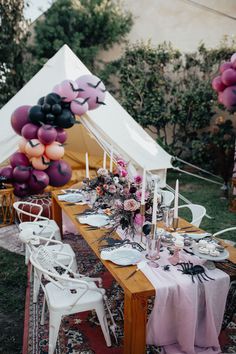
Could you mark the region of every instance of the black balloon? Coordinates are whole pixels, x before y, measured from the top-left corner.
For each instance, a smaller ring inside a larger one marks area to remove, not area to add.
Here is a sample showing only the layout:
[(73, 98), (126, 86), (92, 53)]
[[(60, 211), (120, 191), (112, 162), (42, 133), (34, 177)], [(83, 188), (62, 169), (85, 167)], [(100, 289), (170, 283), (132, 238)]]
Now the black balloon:
[(38, 101), (37, 104), (39, 105), (43, 105), (44, 103), (44, 101), (45, 97), (41, 97)]
[(36, 106), (32, 106), (29, 111), (29, 117), (30, 121), (34, 124), (39, 125), (44, 122), (45, 122), (45, 118), (44, 113), (43, 113), (40, 105), (34, 105)]
[(49, 104), (52, 105), (56, 104), (61, 103), (61, 98), (58, 94), (54, 93), (49, 93), (51, 94), (48, 94), (45, 98), (44, 102)]
[(45, 113), (46, 114), (51, 112), (51, 105), (47, 103), (45, 103), (42, 105), (42, 109), (43, 113)]
[(46, 113), (46, 123), (52, 125), (56, 124), (55, 123), (55, 117), (52, 113), (48, 113), (47, 115)]
[(143, 230), (143, 232), (146, 236), (150, 234), (151, 230), (151, 223), (147, 223), (145, 224), (144, 224), (142, 228)]
[(61, 114), (56, 117), (56, 122), (55, 120), (56, 125), (62, 128), (63, 128), (67, 129), (72, 127), (75, 123), (75, 118), (71, 111), (67, 109), (63, 109), (61, 113)]
[(62, 102), (61, 104), (63, 108), (68, 109), (70, 109), (70, 106), (71, 102)]
[(54, 104), (53, 106), (52, 104), (51, 110), (54, 115), (58, 115), (62, 112), (62, 108), (60, 104)]

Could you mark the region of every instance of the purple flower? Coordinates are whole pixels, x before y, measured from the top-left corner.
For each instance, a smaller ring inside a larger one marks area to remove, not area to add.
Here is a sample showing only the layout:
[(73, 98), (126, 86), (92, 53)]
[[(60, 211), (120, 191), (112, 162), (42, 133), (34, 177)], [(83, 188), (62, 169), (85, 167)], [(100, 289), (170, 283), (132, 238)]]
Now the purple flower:
[(134, 220), (135, 224), (137, 224), (138, 226), (142, 226), (145, 221), (145, 216), (144, 216), (139, 213), (137, 214), (136, 215)]
[(118, 209), (122, 209), (123, 207), (123, 203), (118, 199), (117, 198), (114, 202), (114, 207)]
[(125, 200), (124, 203), (124, 210), (129, 211), (134, 211), (138, 209), (139, 209), (140, 205), (141, 204), (134, 199), (127, 199), (129, 200)]
[[(138, 190), (135, 194), (138, 201), (141, 201), (142, 191), (140, 190)], [(145, 194), (145, 200), (147, 200), (149, 198), (150, 194), (150, 193), (146, 191)]]
[(113, 194), (117, 192), (115, 191), (117, 190), (115, 185), (110, 185), (109, 188), (109, 192)]
[(125, 168), (127, 164), (122, 158), (121, 158), (117, 160), (117, 165), (121, 166), (121, 167)]
[(138, 175), (137, 174), (134, 178), (134, 182), (137, 184), (141, 184), (142, 182), (142, 178), (143, 180), (142, 176)]

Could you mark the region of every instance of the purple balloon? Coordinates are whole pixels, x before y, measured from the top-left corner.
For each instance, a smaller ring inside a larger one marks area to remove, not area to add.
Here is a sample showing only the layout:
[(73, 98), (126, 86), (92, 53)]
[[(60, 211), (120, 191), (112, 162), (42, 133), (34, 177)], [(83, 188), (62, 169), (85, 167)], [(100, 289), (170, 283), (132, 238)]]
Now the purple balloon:
[[(93, 75), (84, 75), (80, 77), (76, 80), (76, 82), (80, 90), (78, 95), (78, 97), (80, 97), (86, 99), (89, 107), (89, 111), (95, 109), (104, 104), (106, 88), (102, 81), (97, 77)], [(83, 91), (81, 91), (82, 88)]]
[(17, 166), (29, 166), (30, 164), (29, 160), (25, 154), (20, 152), (17, 152), (13, 154), (10, 158), (10, 163), (13, 168)]
[(18, 183), (27, 182), (30, 176), (30, 168), (26, 166), (16, 166), (13, 170), (13, 178), (15, 182), (20, 182)]
[(88, 111), (89, 107), (87, 102), (86, 99), (82, 98), (83, 97), (79, 97), (77, 98), (71, 102), (70, 107), (71, 111), (76, 115), (82, 115)]
[(57, 136), (57, 131), (53, 126), (49, 125), (44, 125), (40, 127), (38, 131), (38, 138), (41, 143), (46, 145), (50, 144), (56, 140)]
[(60, 142), (62, 144), (66, 141), (67, 137), (67, 132), (62, 128), (56, 128), (57, 132), (57, 134), (56, 141)]
[(228, 110), (232, 111), (236, 111), (236, 85), (228, 87), (223, 91), (221, 99), (223, 104)]
[(236, 71), (233, 69), (228, 69), (224, 71), (221, 77), (221, 79), (224, 85), (228, 86), (232, 86), (232, 85), (236, 84)]
[(78, 93), (78, 87), (76, 82), (69, 80), (64, 80), (64, 81), (60, 83), (59, 88), (56, 90), (60, 92), (59, 94), (64, 102), (70, 102), (77, 97)]
[(21, 131), (21, 135), (26, 139), (29, 140), (37, 138), (37, 134), (39, 127), (32, 123), (26, 123), (28, 124), (24, 125)]
[(222, 92), (226, 87), (223, 83), (221, 79), (221, 76), (219, 76), (215, 77), (212, 81), (212, 88), (217, 92)]
[(41, 191), (48, 186), (49, 182), (49, 178), (47, 174), (43, 171), (39, 170), (33, 170), (30, 177), (29, 182), (29, 189), (31, 194), (37, 193)]
[(230, 62), (225, 62), (221, 64), (219, 70), (221, 74), (226, 70), (231, 68), (232, 67), (232, 63)]
[(27, 183), (15, 183), (13, 184), (14, 188), (14, 194), (18, 197), (24, 197), (28, 195), (29, 195), (29, 188)]
[(8, 165), (9, 166), (5, 166), (1, 168), (0, 169), (0, 176), (5, 177), (8, 182), (11, 182), (13, 177), (13, 170), (12, 166)]
[(11, 118), (11, 123), (12, 127), (17, 134), (21, 135), (21, 131), (24, 125), (30, 122), (28, 115), (28, 111), (32, 107), (28, 105), (24, 105), (19, 107), (12, 113)]
[(52, 186), (57, 187), (65, 185), (70, 180), (72, 175), (72, 171), (70, 166), (66, 161), (62, 160), (56, 160), (58, 161), (54, 161), (52, 165), (47, 169), (44, 171), (48, 174), (49, 178), (49, 184)]

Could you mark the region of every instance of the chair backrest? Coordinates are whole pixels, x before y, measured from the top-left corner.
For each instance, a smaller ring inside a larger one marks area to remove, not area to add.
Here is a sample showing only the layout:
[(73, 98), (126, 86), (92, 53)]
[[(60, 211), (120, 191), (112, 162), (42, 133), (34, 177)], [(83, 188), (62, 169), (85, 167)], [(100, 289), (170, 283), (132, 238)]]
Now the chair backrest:
[(174, 199), (174, 194), (170, 191), (165, 190), (161, 190), (162, 200), (162, 204), (166, 206), (170, 206)]
[(178, 207), (178, 209), (187, 208), (188, 208), (191, 210), (192, 214), (192, 219), (190, 223), (195, 226), (198, 227), (200, 226), (202, 220), (206, 213), (206, 209), (204, 206), (196, 204), (186, 204)]
[(231, 231), (236, 230), (236, 226), (228, 228), (227, 228), (217, 232), (213, 234), (213, 237), (215, 237), (226, 232), (227, 232)]
[[(27, 221), (34, 221), (43, 220), (47, 220), (49, 219), (41, 215), (43, 211), (43, 206), (38, 204), (24, 201), (18, 201), (13, 203), (13, 206), (17, 213), (18, 219), (19, 217), (20, 222), (25, 222), (23, 216), (27, 216)], [(24, 208), (26, 205), (28, 210), (24, 210)]]

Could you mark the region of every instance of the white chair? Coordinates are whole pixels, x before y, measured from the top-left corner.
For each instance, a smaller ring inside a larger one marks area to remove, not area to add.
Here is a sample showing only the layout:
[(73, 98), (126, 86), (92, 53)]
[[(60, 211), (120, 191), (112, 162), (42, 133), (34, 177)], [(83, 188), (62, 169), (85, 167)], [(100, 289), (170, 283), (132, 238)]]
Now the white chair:
[[(30, 260), (41, 283), (41, 286), (44, 292), (49, 312), (49, 348), (48, 353), (53, 354), (56, 346), (56, 342), (62, 317), (63, 316), (85, 311), (94, 310), (96, 311), (107, 346), (111, 346), (111, 341), (107, 321), (103, 299), (107, 305), (107, 302), (104, 289), (97, 287), (95, 281), (97, 281), (101, 284), (101, 278), (89, 278), (73, 273), (56, 259), (54, 254), (50, 252), (48, 248), (40, 245), (30, 256)], [(42, 326), (44, 323), (45, 299), (44, 299), (41, 322)], [(60, 274), (56, 271), (55, 265), (60, 267)], [(45, 285), (45, 280), (48, 283)], [(65, 271), (61, 274), (63, 270)]]
[(160, 191), (162, 198), (162, 205), (169, 207), (173, 201), (174, 199), (174, 194), (170, 191), (164, 190), (160, 190)]
[[(43, 209), (42, 205), (37, 204), (29, 202), (22, 201), (18, 201), (13, 203), (13, 206), (17, 213), (20, 222), (18, 226), (20, 230), (23, 230), (29, 228), (35, 232), (35, 233), (44, 237), (48, 238), (51, 236), (52, 228), (54, 231), (54, 238), (60, 241), (61, 239), (61, 235), (60, 230), (57, 224), (54, 220), (46, 218), (47, 217), (42, 216)], [(24, 206), (27, 206), (30, 210), (33, 209), (34, 213), (24, 210)], [(30, 218), (30, 221), (24, 221), (24, 216), (27, 216), (27, 218)], [(40, 221), (40, 225), (35, 224), (35, 221)]]
[(206, 209), (204, 206), (196, 204), (183, 204), (185, 205), (181, 205), (177, 208), (180, 209), (185, 208), (189, 208), (192, 213), (192, 221), (190, 221), (191, 224), (197, 227), (199, 227), (203, 218), (204, 217), (206, 213)]
[[(55, 256), (60, 263), (71, 268), (73, 272), (77, 272), (77, 266), (76, 257), (74, 252), (72, 248), (69, 244), (65, 244), (60, 241), (53, 239), (54, 235), (54, 231), (52, 228), (50, 238), (46, 238), (35, 234), (32, 229), (27, 228), (19, 232), (19, 238), (25, 245), (26, 260), (26, 264), (28, 264), (29, 258), (31, 253), (38, 247), (43, 243), (51, 252), (55, 253)], [(34, 271), (33, 299), (33, 303), (37, 302), (38, 295), (40, 287), (40, 283), (36, 277)], [(39, 224), (38, 221), (34, 223)]]
[(228, 228), (227, 228), (217, 232), (213, 234), (213, 237), (219, 236), (220, 235), (226, 232), (227, 232), (231, 231), (236, 230), (236, 226)]

